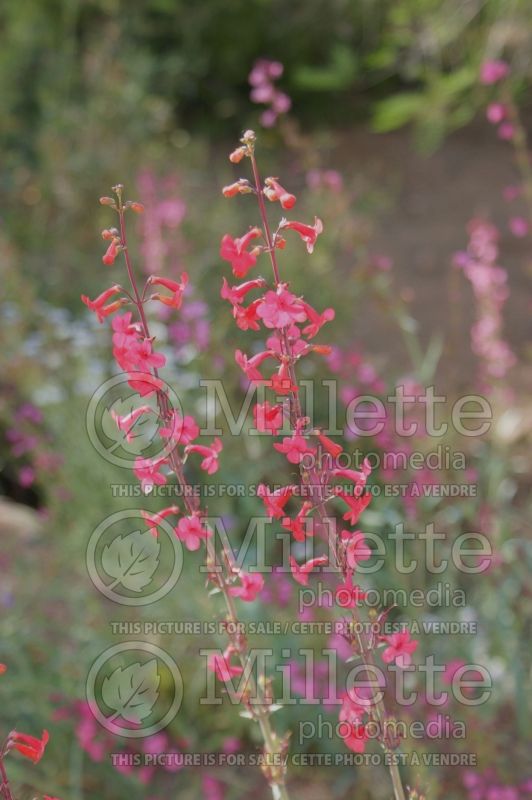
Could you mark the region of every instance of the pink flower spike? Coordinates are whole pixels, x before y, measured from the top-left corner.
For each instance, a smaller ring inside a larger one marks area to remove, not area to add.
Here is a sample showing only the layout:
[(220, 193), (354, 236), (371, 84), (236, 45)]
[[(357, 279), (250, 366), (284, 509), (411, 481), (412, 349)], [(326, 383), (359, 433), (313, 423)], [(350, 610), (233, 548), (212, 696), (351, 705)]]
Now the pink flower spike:
[(485, 85), (492, 85), (506, 78), (510, 73), (510, 68), (508, 64), (501, 60), (487, 60), (482, 65), (480, 71), (480, 82)]
[(253, 602), (264, 587), (264, 577), (259, 573), (247, 573), (241, 570), (238, 575), (241, 582), (241, 586), (231, 586), (228, 591), (230, 595), (237, 597), (246, 602)]
[(136, 476), (141, 482), (142, 491), (146, 494), (150, 493), (153, 489), (155, 485), (165, 485), (167, 482), (167, 477), (159, 471), (168, 461), (164, 458), (152, 460), (138, 457), (136, 458), (134, 470)]
[(211, 446), (195, 445), (187, 445), (185, 452), (187, 455), (194, 452), (204, 456), (200, 466), (205, 471), (210, 475), (216, 473), (219, 467), (218, 458), (223, 448), (222, 441), (218, 438), (216, 438)]
[(297, 232), (305, 243), (309, 254), (312, 254), (318, 235), (323, 232), (323, 223), (319, 218), (315, 217), (314, 226), (294, 221), (289, 221), (283, 218), (280, 223), (280, 228), (282, 229), (286, 228)]
[[(365, 540), (364, 535), (361, 531), (356, 531), (353, 533), (344, 530), (341, 533), (342, 538), (348, 538), (348, 542), (346, 548), (346, 560), (350, 569), (355, 570), (359, 562), (368, 560), (371, 556), (371, 550)], [(347, 533), (347, 537), (343, 536)]]
[(277, 291), (267, 291), (257, 309), (258, 316), (262, 319), (265, 326), (269, 328), (284, 328), (297, 322), (302, 322), (306, 320), (307, 316), (303, 304), (297, 297), (287, 290), (283, 284), (280, 284)]
[(143, 510), (141, 512), (142, 517), (149, 527), (150, 533), (154, 536), (158, 536), (158, 527), (168, 516), (177, 515), (181, 512), (178, 506), (172, 506), (158, 512), (152, 514)]
[(404, 668), (409, 666), (412, 661), (412, 655), (418, 647), (419, 642), (416, 640), (411, 640), (409, 631), (401, 631), (387, 636), (383, 636), (382, 639), (389, 644), (382, 654), (382, 658), (385, 663), (390, 663), (394, 660), (398, 667)]
[(202, 525), (197, 515), (192, 515), (181, 518), (174, 530), (178, 539), (183, 542), (190, 551), (198, 550), (202, 541), (207, 539), (212, 535), (211, 531)]
[(310, 560), (301, 565), (298, 565), (293, 556), (290, 556), (290, 561), (291, 571), (294, 578), (300, 585), (307, 586), (309, 581), (310, 574), (316, 567), (328, 564), (328, 560), (327, 556), (321, 556)]
[(282, 443), (274, 443), (274, 448), (279, 452), (285, 454), (288, 461), (293, 464), (299, 464), (306, 455), (311, 455), (315, 453), (316, 449), (310, 446), (305, 438), (299, 434), (294, 434), (293, 436), (284, 438)]
[(257, 257), (253, 252), (249, 252), (247, 249), (251, 241), (256, 238), (262, 236), (262, 232), (259, 228), (255, 227), (241, 238), (233, 239), (228, 233), (223, 237), (220, 249), (220, 256), (223, 260), (230, 261), (234, 276), (242, 279), (256, 263)]
[(296, 197), (292, 194), (291, 194), (279, 184), (277, 178), (270, 177), (265, 179), (265, 185), (264, 194), (270, 202), (279, 201), (283, 209), (288, 210), (294, 206), (296, 202)]
[(255, 428), (261, 432), (276, 435), (283, 424), (283, 407), (279, 404), (270, 405), (267, 400), (262, 404), (255, 404), (253, 411)]

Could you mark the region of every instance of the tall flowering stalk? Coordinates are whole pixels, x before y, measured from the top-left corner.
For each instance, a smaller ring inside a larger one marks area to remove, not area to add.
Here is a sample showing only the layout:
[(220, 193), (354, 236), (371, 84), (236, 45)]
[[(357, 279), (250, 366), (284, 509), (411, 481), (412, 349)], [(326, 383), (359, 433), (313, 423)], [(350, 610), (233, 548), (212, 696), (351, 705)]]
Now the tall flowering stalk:
[(509, 295), (507, 271), (497, 264), (499, 232), (494, 226), (483, 219), (473, 219), (468, 226), (469, 239), (467, 250), (454, 255), (454, 264), (463, 270), (473, 289), (476, 303), (476, 320), (471, 329), (471, 344), (473, 352), (479, 357), (480, 373), (479, 377), (484, 389), (488, 389), (496, 382), (500, 382), (516, 362), (516, 358), (509, 345), (503, 338), (503, 309)]
[[(126, 211), (143, 212), (143, 206), (137, 202), (123, 201), (123, 185), (113, 187), (115, 197), (102, 197), (100, 203), (115, 210), (118, 218), (118, 227), (103, 230), (102, 236), (109, 244), (102, 259), (104, 264), (113, 265), (118, 257), (123, 255), (130, 289), (116, 282), (95, 299), (82, 296), (82, 300), (101, 322), (112, 315), (113, 354), (118, 365), (127, 375), (129, 385), (141, 396), (138, 408), (126, 416), (114, 416), (119, 429), (129, 437), (138, 420), (154, 411), (143, 402), (143, 398), (155, 396), (157, 401), (158, 435), (165, 443), (165, 456), (153, 459), (138, 457), (134, 470), (145, 492), (149, 493), (155, 485), (164, 485), (172, 474), (181, 490), (182, 506), (173, 505), (154, 513), (142, 513), (148, 527), (155, 536), (161, 523), (170, 520), (176, 536), (188, 550), (195, 551), (204, 546), (206, 551), (209, 582), (221, 592), (225, 605), (225, 616), (228, 644), (223, 655), (212, 655), (208, 665), (221, 682), (228, 683), (236, 676), (243, 675), (246, 685), (241, 697), (250, 716), (259, 726), (264, 744), (264, 773), (271, 787), (273, 800), (288, 800), (285, 778), (284, 756), (288, 740), (276, 733), (271, 724), (271, 696), (268, 680), (260, 674), (256, 680), (252, 672), (252, 663), (242, 626), (239, 622), (235, 598), (245, 602), (253, 602), (264, 585), (262, 575), (250, 574), (237, 567), (230, 547), (225, 540), (220, 556), (213, 543), (213, 531), (206, 519), (207, 513), (189, 484), (185, 472), (185, 464), (191, 456), (200, 456), (200, 468), (209, 474), (217, 472), (222, 443), (218, 438), (210, 444), (198, 443), (200, 429), (192, 415), (183, 416), (171, 406), (167, 387), (158, 374), (166, 360), (163, 354), (156, 352), (145, 309), (147, 302), (159, 303), (166, 307), (180, 308), (188, 281), (186, 272), (178, 281), (151, 274), (140, 290), (127, 244)], [(119, 314), (126, 307), (133, 309)]]
[[(387, 754), (400, 746), (394, 731), (394, 720), (386, 713), (375, 658), (380, 646), (384, 664), (394, 662), (399, 667), (409, 667), (417, 644), (406, 630), (381, 636), (367, 621), (377, 622), (377, 631), (386, 616), (386, 610), (379, 617), (369, 612), (365, 625), (361, 608), (366, 593), (353, 581), (358, 564), (370, 558), (371, 552), (363, 533), (355, 528), (360, 516), (371, 500), (366, 484), (371, 469), (366, 461), (360, 469), (341, 468), (343, 448), (314, 426), (303, 408), (297, 370), (300, 361), (312, 352), (329, 355), (331, 347), (313, 343), (314, 338), (325, 324), (334, 318), (334, 309), (318, 312), (303, 297), (293, 294), (282, 277), (276, 251), (285, 249), (287, 232), (298, 234), (310, 255), (324, 226), (317, 217), (311, 224), (281, 219), (275, 231), (270, 228), (265, 201), (278, 202), (283, 209), (292, 209), (297, 199), (272, 176), (262, 181), (256, 161), (254, 131), (246, 131), (240, 145), (229, 157), (234, 164), (249, 159), (252, 180), (241, 178), (223, 189), (224, 196), (231, 197), (237, 194), (253, 194), (257, 201), (262, 226), (252, 228), (239, 239), (224, 235), (219, 255), (230, 263), (235, 277), (245, 279), (263, 253), (269, 257), (274, 283), (258, 278), (231, 287), (224, 278), (221, 295), (230, 303), (236, 324), (243, 330), (260, 330), (262, 325), (269, 334), (265, 350), (251, 357), (237, 350), (236, 361), (251, 382), (270, 388), (276, 401), (259, 403), (253, 408), (257, 431), (277, 436), (286, 423), (291, 430), (273, 447), (285, 456), (290, 465), (298, 465), (301, 483), (273, 490), (264, 485), (258, 487), (267, 518), (279, 520), (299, 543), (316, 534), (326, 541), (328, 552), (301, 565), (291, 556), (290, 565), (294, 580), (306, 586), (313, 571), (327, 567), (337, 574), (336, 603), (347, 615), (345, 634), (362, 666), (370, 693), (351, 691), (344, 696), (340, 712), (341, 734), (348, 748), (357, 753), (364, 752), (369, 722), (378, 724), (380, 745)], [(396, 800), (404, 800), (405, 795), (397, 765), (389, 758), (391, 779)], [(338, 501), (342, 507), (342, 521), (339, 526), (330, 505)], [(297, 504), (297, 513), (288, 515), (288, 503)], [(261, 291), (260, 297), (249, 301), (249, 294)], [(275, 369), (266, 376), (265, 371), (272, 363)]]

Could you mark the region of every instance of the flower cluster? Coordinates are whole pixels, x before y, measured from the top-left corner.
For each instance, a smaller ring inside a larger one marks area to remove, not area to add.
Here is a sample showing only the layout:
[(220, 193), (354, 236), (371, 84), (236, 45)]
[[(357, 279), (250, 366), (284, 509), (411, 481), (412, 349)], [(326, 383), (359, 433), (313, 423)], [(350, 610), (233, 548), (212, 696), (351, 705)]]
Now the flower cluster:
[(467, 250), (456, 254), (454, 260), (455, 265), (463, 270), (473, 289), (476, 302), (477, 318), (471, 330), (471, 343), (473, 352), (479, 357), (481, 365), (481, 380), (489, 385), (494, 379), (501, 380), (515, 363), (515, 356), (507, 342), (502, 337), (503, 320), (502, 311), (508, 297), (507, 274), (503, 268), (497, 265), (499, 233), (495, 227), (482, 219), (473, 219), (468, 225), (469, 241)]
[[(295, 231), (311, 254), (324, 226), (318, 218), (312, 225), (282, 218), (273, 232), (267, 218), (265, 199), (279, 202), (283, 208), (295, 206), (297, 199), (273, 178), (261, 181), (255, 157), (255, 133), (248, 131), (242, 136), (238, 161), (232, 153), (229, 160), (238, 163), (244, 158), (249, 158), (254, 184), (242, 177), (232, 186), (246, 186), (245, 192), (222, 192), (226, 196), (254, 194), (257, 198), (263, 229), (254, 227), (241, 237), (223, 236), (220, 257), (230, 263), (235, 277), (245, 277), (265, 254), (269, 257), (273, 274), (271, 283), (260, 277), (232, 287), (224, 277), (221, 295), (230, 305), (236, 323), (241, 329), (263, 331), (266, 346), (252, 357), (237, 349), (235, 359), (249, 381), (272, 392), (271, 398), (255, 405), (253, 412), (256, 429), (279, 439), (273, 446), (292, 465), (299, 467), (301, 483), (273, 489), (261, 484), (258, 494), (263, 502), (266, 518), (277, 520), (292, 536), (295, 543), (304, 542), (310, 537), (324, 538), (328, 551), (301, 564), (291, 554), (290, 565), (294, 581), (306, 587), (311, 576), (326, 567), (339, 574), (335, 597), (337, 606), (351, 615), (354, 631), (366, 593), (355, 581), (357, 566), (371, 557), (371, 550), (356, 523), (371, 500), (367, 482), (371, 469), (366, 461), (360, 470), (341, 468), (343, 448), (313, 424), (302, 408), (297, 373), (299, 363), (313, 352), (331, 355), (331, 346), (314, 344), (312, 340), (335, 315), (331, 307), (319, 312), (302, 296), (293, 292), (289, 284), (281, 279), (276, 252), (285, 248), (285, 232)], [(367, 736), (367, 720), (382, 717), (383, 711), (370, 692), (369, 697), (345, 695), (340, 713), (341, 734), (347, 746), (355, 752), (363, 752)], [(385, 664), (393, 663), (402, 668), (409, 666), (418, 643), (405, 631), (368, 638), (358, 635), (351, 640), (352, 647), (367, 665), (372, 663), (374, 652), (383, 646), (382, 659)], [(336, 505), (342, 518), (340, 526), (329, 509), (331, 503)], [(390, 740), (381, 743), (389, 749)], [(247, 252), (245, 268), (242, 260)], [(252, 291), (254, 300), (247, 299)]]
[(282, 63), (265, 59), (259, 59), (255, 63), (248, 77), (249, 82), (252, 88), (250, 95), (252, 102), (268, 106), (261, 115), (260, 120), (263, 127), (273, 127), (280, 115), (289, 111), (291, 107), (291, 98), (276, 87), (274, 82), (282, 76), (284, 68)]

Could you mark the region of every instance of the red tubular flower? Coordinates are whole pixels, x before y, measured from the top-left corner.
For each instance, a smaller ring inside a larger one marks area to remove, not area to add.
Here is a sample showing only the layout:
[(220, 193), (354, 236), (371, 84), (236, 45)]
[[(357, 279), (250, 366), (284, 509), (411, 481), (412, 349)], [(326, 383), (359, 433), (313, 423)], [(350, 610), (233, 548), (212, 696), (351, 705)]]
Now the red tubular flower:
[(281, 284), (276, 291), (268, 291), (262, 299), (257, 311), (258, 315), (262, 320), (265, 326), (269, 328), (284, 328), (298, 322), (303, 322), (306, 318), (306, 313), (301, 300), (290, 292)]
[(335, 318), (335, 311), (331, 308), (326, 309), (320, 314), (308, 304), (302, 301), (303, 306), (310, 324), (303, 328), (302, 333), (309, 338), (312, 338), (317, 335), (323, 325)]
[(382, 653), (382, 658), (385, 663), (395, 662), (399, 667), (404, 668), (409, 666), (412, 661), (412, 655), (417, 648), (419, 641), (410, 639), (410, 631), (400, 631), (381, 638), (389, 645)]
[(298, 386), (292, 383), (290, 378), (289, 365), (285, 362), (283, 362), (276, 373), (274, 373), (269, 383), (274, 392), (279, 395), (287, 395), (299, 391)]
[(175, 440), (175, 442), (185, 446), (189, 444), (199, 436), (199, 427), (194, 418), (190, 415), (181, 416), (178, 411), (173, 411), (170, 419), (167, 420), (165, 425), (159, 428), (159, 435), (166, 439)]
[(242, 146), (237, 148), (229, 155), (229, 159), (231, 162), (236, 164), (241, 162), (243, 158), (247, 155), (247, 148), (244, 146)]
[(128, 375), (128, 385), (142, 397), (145, 397), (162, 390), (164, 385), (163, 381), (157, 378), (150, 373), (142, 372), (130, 372)]
[(202, 541), (210, 537), (212, 533), (209, 529), (203, 526), (197, 515), (182, 517), (174, 530), (177, 538), (184, 542), (185, 546), (191, 551), (198, 550)]
[(280, 519), (283, 515), (284, 511), (284, 507), (292, 496), (294, 492), (294, 487), (288, 486), (272, 491), (265, 484), (260, 484), (257, 489), (257, 496), (260, 497), (264, 504), (267, 517), (271, 519)]
[(335, 596), (337, 605), (343, 608), (354, 608), (359, 603), (363, 601), (366, 597), (366, 592), (363, 591), (360, 586), (354, 585), (352, 581), (352, 575), (351, 571), (348, 571), (343, 583), (339, 584), (336, 589)]
[(255, 600), (257, 596), (262, 590), (264, 586), (264, 579), (262, 575), (258, 573), (247, 573), (241, 570), (238, 575), (241, 582), (241, 586), (231, 586), (229, 589), (229, 594), (233, 596), (238, 597), (242, 600), (247, 602), (251, 602)]
[(285, 454), (288, 461), (293, 464), (299, 464), (306, 455), (311, 455), (315, 453), (315, 448), (310, 446), (304, 436), (296, 433), (293, 436), (284, 438), (282, 443), (274, 443), (274, 448), (279, 452)]
[(256, 263), (257, 257), (253, 252), (249, 252), (247, 249), (251, 241), (256, 238), (262, 236), (262, 232), (259, 228), (255, 227), (241, 238), (233, 239), (228, 233), (223, 237), (220, 248), (220, 257), (224, 260), (230, 262), (234, 275), (239, 278), (243, 278)]
[(236, 196), (238, 194), (248, 194), (254, 192), (248, 180), (246, 179), (239, 179), (239, 180), (227, 186), (223, 187), (222, 192), (224, 197), (229, 198)]
[(99, 322), (103, 322), (104, 318), (115, 311), (128, 301), (124, 298), (107, 305), (107, 301), (122, 291), (122, 288), (118, 285), (114, 285), (100, 294), (95, 300), (91, 300), (86, 295), (81, 295), (81, 300), (90, 310), (96, 314)]
[(337, 496), (345, 502), (348, 507), (348, 511), (343, 515), (343, 519), (347, 521), (352, 525), (356, 524), (360, 516), (371, 501), (372, 495), (368, 492), (363, 493), (359, 496), (353, 496), (341, 491), (337, 492)]
[(307, 535), (313, 535), (314, 531), (312, 525), (305, 525), (305, 520), (312, 507), (312, 503), (309, 501), (305, 501), (295, 518), (288, 517), (284, 517), (281, 523), (283, 527), (291, 532), (295, 540), (300, 542), (304, 541)]
[(302, 565), (298, 565), (293, 556), (290, 556), (290, 561), (291, 571), (294, 578), (300, 585), (307, 586), (309, 581), (310, 574), (316, 567), (328, 564), (328, 559), (326, 555), (309, 560)]
[(305, 243), (309, 254), (312, 254), (318, 235), (322, 233), (323, 229), (323, 222), (316, 216), (314, 226), (294, 221), (289, 221), (283, 218), (280, 223), (279, 227), (283, 229), (285, 228), (295, 230), (300, 236)]
[(25, 757), (29, 759), (34, 763), (38, 763), (43, 756), (46, 745), (49, 740), (49, 733), (44, 729), (41, 738), (35, 737), (15, 731), (10, 732), (6, 745), (6, 752), (15, 749)]
[(323, 447), (333, 458), (337, 458), (343, 451), (342, 446), (334, 442), (328, 437), (319, 431), (316, 431), (315, 434), (318, 439)]
[(263, 278), (259, 278), (245, 282), (237, 286), (230, 286), (224, 277), (220, 296), (224, 299), (229, 301), (233, 305), (237, 305), (243, 302), (245, 296), (252, 290), (266, 286), (266, 282)]
[(360, 723), (344, 722), (340, 723), (338, 731), (344, 742), (349, 749), (358, 754), (364, 753), (365, 749), (365, 744), (369, 738), (366, 726)]
[(236, 362), (247, 376), (250, 381), (262, 383), (265, 379), (258, 369), (263, 362), (269, 358), (274, 357), (274, 353), (269, 350), (261, 352), (250, 358), (249, 358), (239, 350), (235, 350), (235, 358)]
[(257, 310), (262, 301), (260, 298), (251, 303), (247, 308), (241, 305), (233, 305), (233, 316), (238, 327), (242, 330), (259, 330), (260, 326), (258, 321)]
[(214, 474), (219, 469), (218, 457), (223, 448), (222, 441), (218, 438), (216, 438), (211, 446), (195, 445), (187, 445), (185, 452), (187, 455), (192, 452), (198, 453), (204, 457), (201, 463), (201, 468), (209, 474)]
[(233, 646), (229, 645), (224, 652), (223, 655), (217, 654), (213, 654), (209, 657), (208, 664), (209, 669), (215, 673), (218, 679), (224, 682), (228, 682), (231, 681), (232, 677), (242, 674), (243, 670), (241, 666), (231, 664), (230, 659), (236, 652)]
[(135, 462), (134, 471), (136, 476), (141, 482), (142, 491), (147, 494), (151, 492), (155, 485), (165, 485), (168, 477), (160, 472), (161, 467), (167, 463), (167, 459), (163, 458), (150, 460), (138, 456)]
[(183, 294), (188, 283), (188, 274), (184, 271), (181, 276), (181, 282), (179, 282), (169, 279), (154, 276), (149, 279), (149, 283), (153, 285), (159, 285), (170, 290), (173, 295), (162, 295), (158, 293), (151, 295), (151, 300), (156, 300), (168, 306), (178, 309), (181, 307)]
[(292, 208), (296, 202), (296, 197), (285, 189), (279, 183), (277, 178), (269, 177), (265, 181), (264, 195), (272, 202), (279, 201), (283, 209), (287, 210)]
[(148, 413), (153, 413), (153, 409), (149, 406), (145, 405), (133, 410), (133, 411), (124, 416), (120, 416), (111, 408), (111, 416), (115, 422), (119, 430), (125, 433), (127, 442), (132, 441), (132, 430), (140, 417)]
[(178, 506), (172, 506), (158, 512), (152, 514), (152, 513), (141, 510), (141, 515), (144, 520), (149, 526), (150, 532), (153, 536), (157, 536), (158, 532), (157, 528), (161, 524), (163, 520), (170, 516), (179, 514), (180, 510)]
[(120, 243), (120, 237), (113, 237), (111, 242), (102, 258), (103, 263), (107, 265), (112, 265), (120, 251), (118, 250), (118, 246)]
[(283, 424), (283, 407), (279, 404), (271, 405), (267, 400), (262, 404), (255, 404), (253, 411), (255, 428), (261, 432), (277, 435), (279, 430)]

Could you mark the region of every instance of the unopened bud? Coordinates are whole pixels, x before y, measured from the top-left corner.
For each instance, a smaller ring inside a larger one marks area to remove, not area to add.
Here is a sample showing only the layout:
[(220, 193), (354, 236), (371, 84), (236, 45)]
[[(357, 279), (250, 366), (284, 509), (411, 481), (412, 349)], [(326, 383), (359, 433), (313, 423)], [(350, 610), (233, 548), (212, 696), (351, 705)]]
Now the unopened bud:
[(229, 155), (229, 159), (232, 163), (237, 164), (241, 162), (243, 158), (247, 155), (247, 148), (243, 146), (236, 149)]
[(99, 201), (101, 205), (108, 206), (114, 206), (115, 202), (113, 198), (104, 196), (105, 197), (100, 197)]

